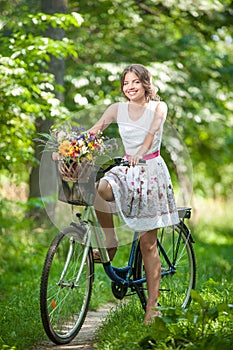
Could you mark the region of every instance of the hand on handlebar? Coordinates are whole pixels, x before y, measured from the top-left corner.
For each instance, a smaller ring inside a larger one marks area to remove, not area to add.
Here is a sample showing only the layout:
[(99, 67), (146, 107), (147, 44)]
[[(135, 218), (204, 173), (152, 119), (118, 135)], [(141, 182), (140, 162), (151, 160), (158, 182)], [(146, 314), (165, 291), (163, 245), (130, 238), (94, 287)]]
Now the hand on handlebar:
[(141, 156), (136, 154), (132, 156), (128, 156), (128, 161), (130, 166), (134, 166), (138, 165), (138, 164), (143, 162), (141, 158), (143, 157)]

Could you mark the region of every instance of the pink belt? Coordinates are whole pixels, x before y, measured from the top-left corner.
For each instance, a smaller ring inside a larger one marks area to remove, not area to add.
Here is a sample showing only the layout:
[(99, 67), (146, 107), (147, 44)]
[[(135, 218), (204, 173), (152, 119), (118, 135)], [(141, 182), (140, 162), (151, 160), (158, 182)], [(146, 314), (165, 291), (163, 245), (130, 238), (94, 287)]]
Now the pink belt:
[[(160, 151), (159, 150), (150, 154), (147, 154), (142, 157), (143, 160), (148, 160), (158, 157), (160, 155)], [(128, 161), (129, 156), (130, 155), (126, 154), (126, 158)]]

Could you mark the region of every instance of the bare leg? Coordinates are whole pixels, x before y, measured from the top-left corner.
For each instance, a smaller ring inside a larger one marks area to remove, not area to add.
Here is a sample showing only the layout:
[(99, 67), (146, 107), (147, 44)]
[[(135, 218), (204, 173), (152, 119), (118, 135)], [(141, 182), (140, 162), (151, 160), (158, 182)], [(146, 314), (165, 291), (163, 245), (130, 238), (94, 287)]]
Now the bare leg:
[(140, 244), (145, 270), (147, 280), (148, 294), (148, 300), (146, 308), (146, 314), (144, 320), (145, 324), (149, 322), (156, 316), (161, 315), (160, 311), (152, 309), (158, 306), (158, 299), (160, 282), (161, 266), (159, 255), (157, 249), (157, 230), (152, 230), (143, 234), (140, 239)]
[(99, 222), (102, 227), (106, 237), (106, 239), (105, 243), (107, 248), (113, 248), (118, 246), (118, 241), (114, 228), (113, 218), (113, 214), (111, 213), (111, 209), (108, 203), (108, 201), (113, 201), (114, 199), (112, 189), (108, 182), (104, 180), (102, 180), (99, 185), (94, 205), (97, 217)]

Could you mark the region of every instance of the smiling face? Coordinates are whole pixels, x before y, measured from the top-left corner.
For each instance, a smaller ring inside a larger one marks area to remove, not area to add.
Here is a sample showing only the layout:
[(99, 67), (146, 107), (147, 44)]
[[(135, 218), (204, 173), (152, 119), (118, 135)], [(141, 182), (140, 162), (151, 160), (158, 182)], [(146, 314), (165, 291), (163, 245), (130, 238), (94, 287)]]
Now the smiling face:
[[(156, 92), (152, 85), (152, 77), (150, 72), (143, 65), (139, 64), (131, 64), (130, 66), (126, 67), (121, 76), (121, 90), (122, 92), (129, 101), (131, 101), (136, 98), (138, 98), (138, 94), (136, 94), (136, 89), (138, 93), (140, 89), (144, 89), (144, 97), (147, 103), (150, 100), (159, 100), (159, 96), (156, 95)], [(129, 85), (133, 83), (131, 82), (135, 79), (135, 85), (131, 89), (131, 93), (129, 93)], [(145, 102), (138, 102), (143, 104), (146, 102), (143, 100)], [(132, 91), (134, 87), (135, 91)]]
[(142, 104), (146, 103), (145, 89), (142, 83), (138, 77), (134, 72), (129, 72), (125, 74), (123, 83), (122, 90), (125, 96), (129, 101), (136, 102)]

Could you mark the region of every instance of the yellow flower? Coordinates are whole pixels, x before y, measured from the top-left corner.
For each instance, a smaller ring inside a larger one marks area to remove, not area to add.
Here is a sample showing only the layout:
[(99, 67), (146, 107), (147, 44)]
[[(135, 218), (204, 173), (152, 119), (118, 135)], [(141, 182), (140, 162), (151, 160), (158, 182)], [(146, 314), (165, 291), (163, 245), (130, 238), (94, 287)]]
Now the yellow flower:
[(75, 152), (75, 149), (72, 145), (72, 148), (71, 146), (67, 155), (70, 157), (73, 157)]
[(94, 143), (93, 142), (89, 142), (88, 145), (88, 147), (90, 151), (94, 151), (95, 150)]
[(88, 160), (92, 160), (93, 158), (93, 156), (90, 152), (86, 157)]
[(70, 151), (71, 147), (70, 143), (67, 139), (66, 141), (63, 141), (61, 145), (58, 148), (59, 153), (63, 156), (67, 156)]

